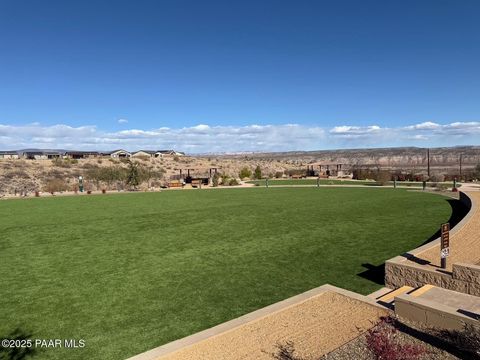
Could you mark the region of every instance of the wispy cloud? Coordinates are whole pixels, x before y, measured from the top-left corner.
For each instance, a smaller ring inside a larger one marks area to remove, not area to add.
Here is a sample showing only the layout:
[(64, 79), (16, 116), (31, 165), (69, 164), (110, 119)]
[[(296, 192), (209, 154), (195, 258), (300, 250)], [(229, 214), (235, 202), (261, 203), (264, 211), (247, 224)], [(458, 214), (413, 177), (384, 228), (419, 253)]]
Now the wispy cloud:
[(337, 126), (332, 129), (328, 132), (334, 136), (350, 138), (355, 137), (362, 137), (369, 136), (373, 134), (378, 134), (383, 130), (379, 126), (375, 125), (363, 127), (353, 126), (342, 126)]
[(278, 125), (216, 126), (201, 124), (191, 127), (177, 128), (159, 127), (155, 129), (129, 129), (113, 132), (105, 131), (95, 126), (86, 126), (74, 127), (62, 124), (51, 126), (43, 126), (39, 123), (24, 125), (0, 125), (0, 149), (14, 149), (35, 147), (42, 148), (58, 148), (104, 150), (121, 147), (133, 150), (144, 148), (173, 148), (191, 153), (250, 151), (278, 151), (390, 146), (448, 146), (469, 144), (478, 145), (480, 141), (480, 122), (455, 122), (448, 124), (441, 124), (429, 121), (402, 127), (382, 127), (378, 125), (362, 126), (340, 125), (329, 128), (291, 124)]
[(118, 123), (121, 124), (127, 124), (128, 122), (128, 120), (126, 119), (121, 118), (123, 119), (118, 119)]

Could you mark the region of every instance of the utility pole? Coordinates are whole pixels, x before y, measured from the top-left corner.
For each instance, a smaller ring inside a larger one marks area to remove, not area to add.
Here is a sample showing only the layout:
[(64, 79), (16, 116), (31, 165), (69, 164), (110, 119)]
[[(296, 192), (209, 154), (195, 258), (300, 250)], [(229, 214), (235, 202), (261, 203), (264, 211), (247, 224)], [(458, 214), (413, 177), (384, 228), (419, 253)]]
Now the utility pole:
[(430, 179), (430, 150), (431, 149), (427, 148), (427, 174)]
[(460, 180), (462, 177), (462, 158), (463, 154), (460, 154), (459, 163), (459, 170)]

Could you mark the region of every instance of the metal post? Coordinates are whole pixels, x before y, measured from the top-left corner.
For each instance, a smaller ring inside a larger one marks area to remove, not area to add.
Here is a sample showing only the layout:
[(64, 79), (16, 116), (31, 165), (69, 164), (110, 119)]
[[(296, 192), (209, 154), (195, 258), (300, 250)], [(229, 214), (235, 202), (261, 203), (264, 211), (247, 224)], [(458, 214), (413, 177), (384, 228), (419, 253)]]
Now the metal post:
[(453, 189), (456, 189), (457, 185), (456, 184), (456, 178), (454, 178), (453, 181)]
[(80, 176), (78, 177), (79, 183), (79, 191), (82, 193), (84, 191), (83, 178), (84, 177)]
[(265, 179), (266, 187), (267, 189), (269, 187), (268, 182), (268, 178)]
[(396, 190), (397, 184), (397, 180), (395, 176), (394, 181), (394, 187)]
[(317, 187), (319, 187), (320, 183), (320, 179), (318, 176), (317, 180), (316, 184), (317, 182)]
[(446, 223), (441, 225), (441, 235), (440, 248), (441, 266), (442, 270), (447, 268), (447, 259), (445, 259), (449, 256), (450, 250), (450, 239), (449, 235), (450, 229), (450, 223)]
[(423, 181), (422, 184), (422, 189), (425, 190), (426, 188), (426, 181)]

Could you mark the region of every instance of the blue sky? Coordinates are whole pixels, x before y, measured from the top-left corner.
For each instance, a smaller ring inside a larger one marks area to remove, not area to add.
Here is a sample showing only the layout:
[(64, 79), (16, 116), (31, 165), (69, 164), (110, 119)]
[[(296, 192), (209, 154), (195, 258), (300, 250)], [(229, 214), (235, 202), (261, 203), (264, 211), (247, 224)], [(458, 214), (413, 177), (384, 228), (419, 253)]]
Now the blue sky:
[(480, 1), (397, 1), (41, 1), (2, 0), (0, 4), (0, 147), (68, 147), (102, 149), (125, 146), (131, 149), (176, 147), (187, 152), (289, 150), (390, 146), (442, 146), (480, 143)]

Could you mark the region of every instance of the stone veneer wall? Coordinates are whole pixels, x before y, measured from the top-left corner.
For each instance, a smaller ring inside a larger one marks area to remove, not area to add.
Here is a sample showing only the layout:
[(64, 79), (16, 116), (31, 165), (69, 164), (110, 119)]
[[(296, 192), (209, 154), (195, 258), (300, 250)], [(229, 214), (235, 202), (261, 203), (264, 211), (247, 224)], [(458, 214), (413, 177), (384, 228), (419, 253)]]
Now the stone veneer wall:
[(385, 271), (386, 271), (385, 278), (386, 286), (392, 288), (398, 288), (405, 285), (415, 287), (419, 287), (426, 284), (430, 284), (447, 289), (456, 291), (476, 296), (480, 296), (480, 266), (461, 263), (453, 264), (453, 270), (451, 273), (433, 269), (420, 267), (398, 263), (391, 263), (387, 261)]
[[(398, 256), (387, 261), (385, 265), (385, 283), (387, 287), (396, 288), (406, 285), (414, 287), (419, 287), (426, 284), (431, 284), (440, 287), (476, 296), (480, 296), (480, 266), (463, 263), (457, 263), (453, 264), (451, 272), (426, 265), (417, 264), (412, 262), (406, 262), (407, 258), (403, 256)], [(471, 199), (461, 191), (460, 199), (470, 210), (466, 217), (453, 229), (452, 233), (463, 226), (470, 218), (477, 204), (473, 204)], [(439, 248), (440, 239), (437, 239), (432, 242), (410, 252), (409, 255), (414, 257), (423, 251), (436, 246)]]

